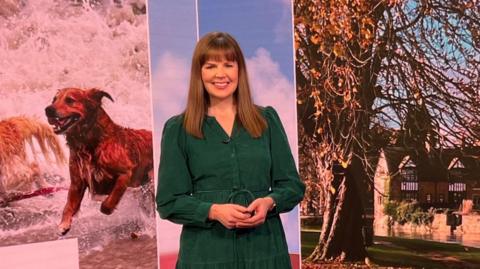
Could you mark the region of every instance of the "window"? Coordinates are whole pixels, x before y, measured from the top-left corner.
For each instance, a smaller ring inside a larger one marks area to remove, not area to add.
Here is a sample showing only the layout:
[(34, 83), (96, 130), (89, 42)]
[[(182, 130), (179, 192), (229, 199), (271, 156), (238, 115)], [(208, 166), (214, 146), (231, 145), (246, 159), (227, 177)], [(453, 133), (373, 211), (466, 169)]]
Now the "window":
[(449, 201), (447, 201), (455, 206), (461, 205), (462, 201), (462, 200), (466, 198), (466, 184), (461, 182), (452, 182), (450, 183), (449, 184)]
[(404, 167), (400, 170), (401, 177), (402, 175), (401, 190), (401, 194), (402, 200), (418, 200), (418, 184), (416, 167), (413, 165), (409, 165)]
[(467, 188), (466, 183), (462, 182), (464, 178), (465, 172), (465, 166), (459, 158), (453, 158), (448, 168), (449, 170), (448, 174), (449, 178), (448, 197), (448, 202), (450, 206), (457, 207), (462, 203), (462, 200), (466, 198), (466, 194)]
[(464, 183), (456, 182), (454, 183), (449, 183), (449, 191), (452, 192), (466, 192), (466, 184)]
[(401, 170), (401, 174), (404, 181), (412, 182), (416, 182), (417, 180), (416, 168), (414, 167), (405, 167)]

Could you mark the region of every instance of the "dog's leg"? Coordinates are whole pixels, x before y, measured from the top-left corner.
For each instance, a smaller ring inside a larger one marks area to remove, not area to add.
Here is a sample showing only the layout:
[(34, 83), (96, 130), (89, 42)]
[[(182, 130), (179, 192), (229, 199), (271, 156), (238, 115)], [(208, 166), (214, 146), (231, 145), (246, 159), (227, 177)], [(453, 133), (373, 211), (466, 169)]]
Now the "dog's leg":
[(67, 202), (64, 208), (61, 221), (58, 227), (60, 235), (65, 235), (70, 229), (72, 221), (73, 216), (77, 213), (80, 207), (86, 188), (86, 184), (79, 175), (77, 167), (70, 165), (70, 171), (71, 183), (69, 189), (67, 198)]
[(84, 183), (83, 186), (75, 186), (72, 184), (69, 189), (68, 193), (67, 202), (64, 208), (61, 222), (58, 227), (59, 227), (59, 233), (64, 236), (70, 229), (72, 221), (73, 216), (78, 212), (86, 187)]
[(113, 211), (119, 202), (125, 191), (126, 190), (130, 180), (131, 180), (132, 174), (131, 170), (130, 170), (125, 173), (121, 174), (117, 179), (115, 183), (114, 187), (112, 191), (102, 203), (101, 206), (101, 212), (107, 215), (109, 215), (113, 213)]
[(3, 186), (1, 173), (0, 175), (0, 207), (4, 207), (8, 205), (7, 198), (7, 194)]
[(2, 195), (6, 196), (6, 192), (5, 188), (3, 184), (3, 177), (0, 172), (0, 195)]

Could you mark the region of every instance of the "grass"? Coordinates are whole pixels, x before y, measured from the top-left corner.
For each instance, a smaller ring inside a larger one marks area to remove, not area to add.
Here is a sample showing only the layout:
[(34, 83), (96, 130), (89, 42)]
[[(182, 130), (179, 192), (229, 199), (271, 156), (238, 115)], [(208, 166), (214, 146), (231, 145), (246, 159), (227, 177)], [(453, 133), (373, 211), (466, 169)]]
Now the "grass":
[[(374, 237), (375, 244), (367, 249), (368, 254), (372, 262), (378, 266), (393, 267), (426, 268), (480, 268), (480, 249), (477, 248), (465, 247), (461, 245), (450, 243), (444, 243), (414, 239), (408, 239), (396, 237)], [(302, 231), (302, 258), (307, 257), (314, 249), (318, 240), (319, 232), (313, 231)]]
[(319, 236), (319, 232), (314, 232), (310, 231), (306, 232), (307, 231), (301, 231), (301, 247), (302, 259), (303, 259), (309, 256), (313, 251), (315, 247), (318, 242)]

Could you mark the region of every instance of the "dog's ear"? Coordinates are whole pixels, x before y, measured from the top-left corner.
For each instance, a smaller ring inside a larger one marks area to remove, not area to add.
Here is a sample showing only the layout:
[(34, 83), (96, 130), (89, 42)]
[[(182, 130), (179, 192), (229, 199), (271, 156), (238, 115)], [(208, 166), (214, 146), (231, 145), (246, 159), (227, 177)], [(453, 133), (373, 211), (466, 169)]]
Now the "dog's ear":
[(91, 97), (91, 98), (100, 103), (103, 97), (108, 97), (106, 98), (110, 99), (113, 103), (114, 101), (110, 94), (104, 91), (94, 88), (89, 90), (89, 94)]

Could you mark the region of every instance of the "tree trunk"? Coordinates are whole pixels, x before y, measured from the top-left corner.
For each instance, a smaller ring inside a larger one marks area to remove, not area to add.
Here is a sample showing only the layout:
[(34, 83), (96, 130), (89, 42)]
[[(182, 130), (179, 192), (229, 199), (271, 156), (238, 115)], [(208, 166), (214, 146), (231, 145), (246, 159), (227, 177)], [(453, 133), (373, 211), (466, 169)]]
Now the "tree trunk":
[(308, 262), (316, 262), (324, 260), (353, 261), (364, 261), (366, 254), (362, 232), (362, 217), (363, 211), (362, 202), (355, 178), (352, 173), (351, 169), (345, 169), (339, 165), (334, 165), (333, 179), (327, 186), (325, 204), (325, 210), (323, 214), (323, 223), (319, 242), (312, 254), (305, 260)]

